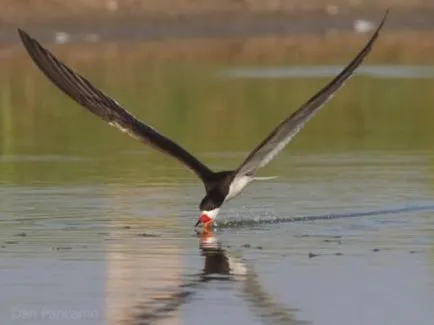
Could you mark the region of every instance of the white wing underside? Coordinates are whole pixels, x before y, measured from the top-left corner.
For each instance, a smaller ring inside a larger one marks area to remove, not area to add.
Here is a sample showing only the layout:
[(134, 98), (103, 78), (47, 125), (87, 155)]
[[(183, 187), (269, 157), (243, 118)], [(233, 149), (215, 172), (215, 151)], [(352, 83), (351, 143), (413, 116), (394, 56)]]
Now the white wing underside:
[(230, 185), (228, 194), (225, 199), (225, 201), (228, 201), (234, 198), (239, 195), (242, 191), (250, 182), (254, 180), (254, 178), (249, 176), (243, 175), (239, 175), (241, 176), (236, 176)]

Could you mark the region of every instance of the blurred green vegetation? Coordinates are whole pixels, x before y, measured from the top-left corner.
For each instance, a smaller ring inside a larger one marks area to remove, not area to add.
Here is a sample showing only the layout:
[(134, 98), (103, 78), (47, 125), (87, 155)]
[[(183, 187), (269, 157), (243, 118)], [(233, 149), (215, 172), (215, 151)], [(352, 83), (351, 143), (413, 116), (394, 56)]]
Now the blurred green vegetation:
[[(226, 80), (215, 78), (219, 70), (233, 66), (223, 60), (210, 61), (174, 60), (159, 61), (140, 56), (136, 57), (104, 52), (87, 60), (76, 59), (73, 51), (59, 57), (125, 106), (128, 110), (180, 144), (211, 166), (231, 168), (242, 161), (244, 155), (266, 136), (268, 132), (325, 84), (330, 79)], [(1, 161), (0, 182), (12, 184), (34, 182), (42, 179), (47, 182), (85, 182), (89, 181), (114, 182), (119, 179), (123, 182), (150, 181), (155, 178), (176, 176), (180, 180), (195, 177), (174, 160), (167, 157), (110, 127), (90, 114), (54, 87), (36, 68), (27, 56), (17, 56), (1, 61), (0, 90)], [(377, 79), (355, 76), (305, 128), (285, 150), (286, 154), (319, 153), (344, 153), (349, 151), (380, 150), (395, 153), (414, 151), (429, 153), (433, 148), (434, 80), (424, 79), (419, 80)], [(278, 63), (289, 65), (296, 63), (289, 54)], [(237, 153), (231, 160), (220, 157), (218, 153)], [(350, 61), (350, 56), (341, 63)]]

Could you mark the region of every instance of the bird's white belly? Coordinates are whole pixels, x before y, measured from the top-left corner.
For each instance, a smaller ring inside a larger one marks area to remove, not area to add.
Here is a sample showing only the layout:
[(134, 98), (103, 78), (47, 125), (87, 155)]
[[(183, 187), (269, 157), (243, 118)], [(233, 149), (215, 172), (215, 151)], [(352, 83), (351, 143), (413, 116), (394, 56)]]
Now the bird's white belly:
[(249, 183), (253, 180), (253, 178), (248, 176), (240, 176), (242, 177), (235, 178), (231, 184), (229, 188), (229, 190), (228, 194), (225, 199), (225, 201), (227, 201), (235, 197), (241, 193), (241, 192), (246, 186)]

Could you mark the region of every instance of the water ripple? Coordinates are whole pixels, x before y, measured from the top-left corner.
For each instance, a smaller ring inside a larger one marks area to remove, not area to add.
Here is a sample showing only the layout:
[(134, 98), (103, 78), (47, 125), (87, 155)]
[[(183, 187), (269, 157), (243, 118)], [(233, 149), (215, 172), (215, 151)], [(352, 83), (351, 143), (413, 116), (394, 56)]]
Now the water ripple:
[(218, 224), (218, 228), (225, 229), (246, 227), (250, 227), (258, 225), (277, 224), (284, 223), (307, 222), (321, 220), (326, 220), (347, 218), (372, 216), (394, 214), (398, 214), (411, 212), (434, 211), (434, 204), (429, 204), (425, 205), (413, 205), (401, 207), (380, 209), (376, 210), (339, 213), (306, 216), (284, 217), (269, 217), (249, 219), (238, 219), (226, 221)]

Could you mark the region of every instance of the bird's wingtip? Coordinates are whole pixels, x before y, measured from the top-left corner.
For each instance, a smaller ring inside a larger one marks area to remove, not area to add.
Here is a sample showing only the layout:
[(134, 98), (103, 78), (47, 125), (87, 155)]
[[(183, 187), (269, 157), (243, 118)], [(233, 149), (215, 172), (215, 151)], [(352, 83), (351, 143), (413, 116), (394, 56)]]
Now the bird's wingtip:
[(380, 26), (382, 26), (386, 20), (389, 14), (390, 10), (390, 9), (391, 8), (387, 7), (384, 14), (382, 19), (380, 23)]
[(31, 39), (31, 38), (23, 29), (19, 28), (17, 28), (17, 32), (20, 38), (23, 42), (27, 40)]

